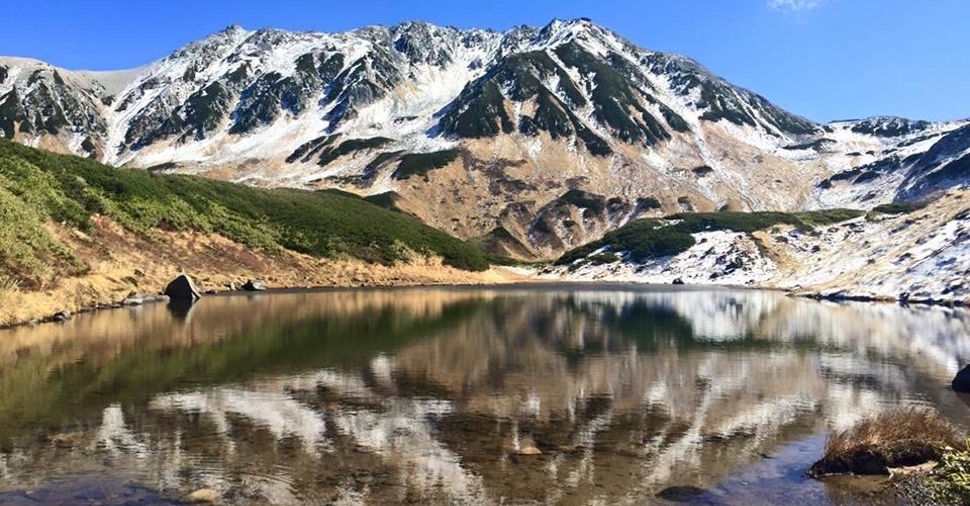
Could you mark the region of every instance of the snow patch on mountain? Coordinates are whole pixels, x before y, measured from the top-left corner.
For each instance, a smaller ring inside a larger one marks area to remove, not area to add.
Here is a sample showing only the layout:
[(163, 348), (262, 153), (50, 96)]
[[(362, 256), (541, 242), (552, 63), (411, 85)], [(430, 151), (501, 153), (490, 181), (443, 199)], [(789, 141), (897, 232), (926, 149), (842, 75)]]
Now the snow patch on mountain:
[(684, 253), (638, 263), (624, 260), (619, 255), (614, 262), (588, 261), (593, 258), (602, 259), (604, 254), (623, 254), (602, 249), (570, 265), (548, 268), (539, 274), (542, 279), (569, 281), (606, 281), (663, 284), (678, 283), (706, 285), (742, 285), (785, 289), (801, 293), (815, 293), (825, 297), (970, 304), (970, 192), (965, 190), (950, 192), (925, 208), (908, 214), (874, 214), (807, 231), (778, 226), (769, 231), (752, 234), (722, 231), (693, 234), (697, 243)]
[[(553, 268), (539, 276), (544, 279), (565, 279), (571, 281), (629, 282), (653, 284), (670, 284), (677, 280), (689, 284), (731, 285), (735, 286), (760, 284), (772, 278), (778, 267), (770, 260), (760, 255), (757, 243), (747, 234), (728, 231), (714, 231), (693, 234), (697, 243), (686, 251), (678, 255), (648, 260), (641, 263), (622, 261), (599, 265), (584, 263), (581, 259), (575, 265)], [(600, 249), (589, 256), (609, 254), (607, 249)]]

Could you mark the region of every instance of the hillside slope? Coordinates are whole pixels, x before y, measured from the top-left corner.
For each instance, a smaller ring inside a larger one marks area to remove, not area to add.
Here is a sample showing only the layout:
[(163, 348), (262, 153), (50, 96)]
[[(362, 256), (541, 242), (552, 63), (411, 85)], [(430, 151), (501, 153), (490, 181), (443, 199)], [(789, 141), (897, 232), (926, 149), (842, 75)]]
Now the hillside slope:
[(691, 241), (674, 251), (634, 258), (630, 248), (650, 235), (634, 229), (635, 223), (622, 228), (606, 238), (621, 237), (625, 240), (593, 244), (565, 255), (559, 265), (546, 270), (543, 277), (566, 280), (594, 280), (655, 283), (720, 284), (771, 287), (834, 298), (851, 298), (936, 303), (970, 304), (970, 285), (965, 281), (970, 272), (970, 190), (951, 191), (926, 205), (882, 206), (864, 215), (845, 215), (839, 222), (810, 226), (792, 221), (764, 222), (749, 229), (718, 220), (722, 224), (691, 230)]
[(259, 186), (340, 189), (387, 200), (430, 225), (463, 238), (478, 238), (494, 252), (526, 258), (551, 258), (638, 217), (688, 210), (793, 210), (842, 206), (867, 208), (897, 199), (918, 199), (965, 183), (970, 144), (967, 121), (936, 123), (887, 117), (819, 124), (783, 110), (761, 96), (725, 81), (687, 57), (647, 50), (584, 18), (498, 32), (475, 29), (462, 30), (415, 22), (388, 27), (374, 26), (336, 34), (230, 27), (138, 69), (116, 72), (76, 72), (30, 60), (0, 57), (0, 129), (6, 137), (31, 145), (89, 156), (108, 163), (201, 175)]
[(0, 325), (121, 299), (131, 291), (159, 292), (181, 269), (199, 276), (205, 288), (222, 290), (230, 282), (240, 283), (251, 277), (270, 277), (270, 286), (301, 286), (456, 282), (484, 282), (490, 277), (477, 273), (489, 268), (480, 249), (422, 224), (408, 216), (386, 210), (355, 197), (303, 190), (254, 188), (189, 176), (163, 175), (141, 170), (117, 169), (73, 156), (53, 154), (0, 139), (0, 262)]

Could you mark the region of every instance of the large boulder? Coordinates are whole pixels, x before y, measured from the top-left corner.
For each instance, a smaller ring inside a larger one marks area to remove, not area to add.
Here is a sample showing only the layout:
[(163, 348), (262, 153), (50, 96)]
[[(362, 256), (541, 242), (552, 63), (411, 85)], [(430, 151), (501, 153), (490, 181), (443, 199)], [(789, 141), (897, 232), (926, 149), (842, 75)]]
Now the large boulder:
[(951, 386), (954, 391), (964, 393), (970, 393), (970, 365), (967, 365), (957, 373), (951, 383)]
[(247, 283), (243, 285), (243, 289), (247, 291), (264, 291), (267, 289), (264, 281), (256, 279), (249, 279)]
[(187, 275), (183, 274), (177, 277), (167, 285), (164, 293), (173, 301), (189, 301), (193, 302), (201, 298), (201, 294), (191, 278)]

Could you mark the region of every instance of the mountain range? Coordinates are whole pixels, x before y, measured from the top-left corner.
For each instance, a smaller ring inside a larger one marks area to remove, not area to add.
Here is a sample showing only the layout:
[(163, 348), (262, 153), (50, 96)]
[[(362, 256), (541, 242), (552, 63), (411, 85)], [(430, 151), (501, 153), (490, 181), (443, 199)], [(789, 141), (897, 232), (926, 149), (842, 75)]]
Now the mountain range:
[(553, 257), (637, 218), (679, 211), (816, 209), (836, 207), (869, 208), (892, 201), (925, 199), (966, 183), (970, 169), (970, 120), (937, 123), (889, 117), (818, 123), (786, 111), (761, 96), (725, 81), (687, 57), (642, 49), (617, 34), (586, 19), (556, 20), (541, 28), (520, 26), (503, 32), (443, 27), (413, 21), (390, 27), (373, 26), (336, 34), (265, 29), (250, 31), (234, 25), (141, 68), (109, 72), (70, 71), (28, 58), (0, 57), (0, 130), (3, 136), (31, 146), (90, 157), (112, 165), (200, 175), (252, 185), (339, 189), (367, 196), (461, 238), (476, 239), (494, 253), (528, 259)]

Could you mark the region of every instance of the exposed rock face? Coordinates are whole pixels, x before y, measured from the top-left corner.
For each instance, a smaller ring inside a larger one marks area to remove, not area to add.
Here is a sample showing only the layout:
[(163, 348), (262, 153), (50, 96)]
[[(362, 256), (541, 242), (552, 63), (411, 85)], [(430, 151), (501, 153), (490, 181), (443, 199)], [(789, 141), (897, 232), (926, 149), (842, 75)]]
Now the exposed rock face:
[(970, 365), (967, 365), (957, 373), (951, 383), (951, 386), (954, 391), (964, 393), (970, 393)]
[(126, 298), (121, 303), (126, 306), (136, 306), (144, 304), (144, 299), (140, 297), (135, 296), (131, 296)]
[(183, 274), (177, 277), (167, 285), (164, 293), (173, 301), (189, 301), (193, 302), (201, 298), (201, 294), (191, 278), (187, 275)]
[(246, 282), (243, 286), (243, 290), (248, 291), (265, 291), (267, 288), (265, 282), (261, 280), (255, 279), (251, 279)]

